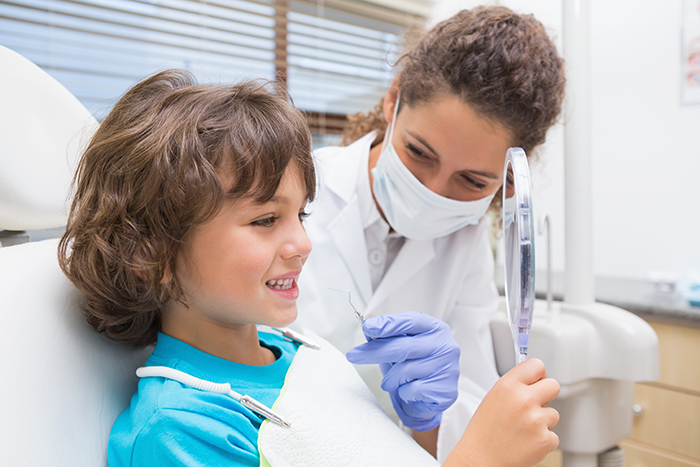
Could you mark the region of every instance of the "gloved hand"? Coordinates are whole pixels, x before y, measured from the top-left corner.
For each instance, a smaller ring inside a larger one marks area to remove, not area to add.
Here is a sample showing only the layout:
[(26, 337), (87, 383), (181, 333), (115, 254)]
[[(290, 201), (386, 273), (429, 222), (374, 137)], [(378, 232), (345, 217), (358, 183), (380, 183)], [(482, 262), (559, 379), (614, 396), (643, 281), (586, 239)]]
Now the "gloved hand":
[(356, 364), (369, 364), (378, 363), (384, 376), (380, 386), (389, 393), (394, 407), (404, 425), (418, 431), (426, 431), (437, 427), (441, 421), (442, 413), (454, 403), (458, 394), (459, 363), (460, 349), (453, 337), (449, 326), (441, 320), (420, 312), (409, 311), (379, 316), (367, 319), (363, 325), (363, 331), (369, 342), (357, 346), (349, 351), (346, 356), (349, 361)]

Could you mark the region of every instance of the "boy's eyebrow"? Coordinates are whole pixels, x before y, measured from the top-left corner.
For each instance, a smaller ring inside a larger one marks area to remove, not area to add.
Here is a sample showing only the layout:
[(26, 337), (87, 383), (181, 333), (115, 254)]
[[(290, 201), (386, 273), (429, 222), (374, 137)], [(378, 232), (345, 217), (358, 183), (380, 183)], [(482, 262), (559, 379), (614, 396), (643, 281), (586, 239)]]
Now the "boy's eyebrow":
[[(254, 201), (255, 204), (261, 205), (269, 203), (282, 204), (290, 202), (289, 198), (285, 196), (281, 196), (276, 194), (271, 198), (268, 200), (264, 201), (256, 199)], [(309, 197), (309, 196), (307, 195), (305, 199), (307, 202)]]
[[(497, 175), (490, 172), (486, 172), (474, 170), (465, 170), (465, 172), (482, 176), (489, 179), (498, 180), (500, 179), (500, 175)], [(418, 141), (434, 154), (439, 157), (439, 154), (421, 137), (415, 134), (409, 130), (407, 130), (407, 133)]]
[(270, 203), (273, 203), (278, 204), (283, 203), (287, 200), (286, 197), (281, 196), (277, 195), (275, 195), (271, 198), (266, 200), (256, 199), (258, 198), (253, 198), (253, 203), (257, 205), (262, 205)]

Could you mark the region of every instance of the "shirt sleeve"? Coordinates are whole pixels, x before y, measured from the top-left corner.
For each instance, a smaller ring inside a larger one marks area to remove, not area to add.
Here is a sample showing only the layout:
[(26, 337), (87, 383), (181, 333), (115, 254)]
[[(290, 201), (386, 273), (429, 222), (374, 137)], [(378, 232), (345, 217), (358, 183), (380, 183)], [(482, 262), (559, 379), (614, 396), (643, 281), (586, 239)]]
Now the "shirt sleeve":
[[(157, 411), (147, 425), (140, 432), (134, 445), (131, 465), (135, 467), (170, 466), (205, 467), (230, 466), (259, 466), (260, 462), (257, 445), (257, 430), (252, 434), (234, 427), (237, 423), (227, 423), (199, 413), (176, 409), (162, 409)], [(241, 427), (249, 424), (248, 420), (241, 413), (240, 417)], [(237, 418), (234, 414), (233, 421)]]
[(457, 443), (481, 401), (499, 377), (496, 366), (490, 323), (498, 304), (498, 293), (493, 279), (494, 265), (492, 252), (488, 239), (488, 230), (483, 226), (473, 245), (473, 249), (459, 297), (452, 311), (446, 319), (461, 350), (460, 363), (459, 395), (457, 401), (444, 413), (438, 437), (438, 459), (441, 463)]

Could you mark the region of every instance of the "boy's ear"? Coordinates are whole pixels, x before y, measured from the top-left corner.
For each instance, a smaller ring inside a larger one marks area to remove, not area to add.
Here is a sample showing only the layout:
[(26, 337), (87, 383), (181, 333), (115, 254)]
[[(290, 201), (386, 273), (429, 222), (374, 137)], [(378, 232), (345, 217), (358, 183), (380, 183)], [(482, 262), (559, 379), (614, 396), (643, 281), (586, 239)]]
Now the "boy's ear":
[[(165, 284), (171, 281), (172, 277), (171, 269), (169, 265), (166, 265), (162, 278), (160, 280), (160, 284)], [(148, 280), (143, 270), (138, 266), (135, 263), (132, 268), (135, 275), (144, 280)]]
[(171, 269), (169, 265), (167, 265), (163, 273), (163, 275), (160, 281), (161, 284), (165, 284), (170, 282), (172, 278), (172, 276)]
[(393, 117), (394, 113), (394, 109), (398, 95), (399, 91), (399, 82), (400, 76), (396, 76), (393, 81), (391, 86), (387, 92), (384, 98), (383, 103), (383, 111), (385, 119), (389, 125), (391, 124)]

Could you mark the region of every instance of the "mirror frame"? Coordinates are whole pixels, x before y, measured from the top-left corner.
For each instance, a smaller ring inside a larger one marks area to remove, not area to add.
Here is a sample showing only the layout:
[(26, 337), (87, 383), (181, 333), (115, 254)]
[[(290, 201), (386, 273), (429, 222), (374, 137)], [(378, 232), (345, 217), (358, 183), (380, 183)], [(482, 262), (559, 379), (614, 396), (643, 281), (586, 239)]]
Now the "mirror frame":
[[(504, 283), (507, 313), (514, 341), (516, 364), (527, 359), (529, 334), (532, 320), (532, 312), (535, 295), (535, 274), (534, 217), (532, 207), (532, 195), (529, 166), (525, 152), (519, 147), (507, 149), (503, 175), (503, 209), (504, 271)], [(515, 197), (511, 222), (509, 223), (510, 214), (506, 212), (506, 200)], [(509, 166), (512, 170), (513, 196), (508, 198), (508, 176)]]

